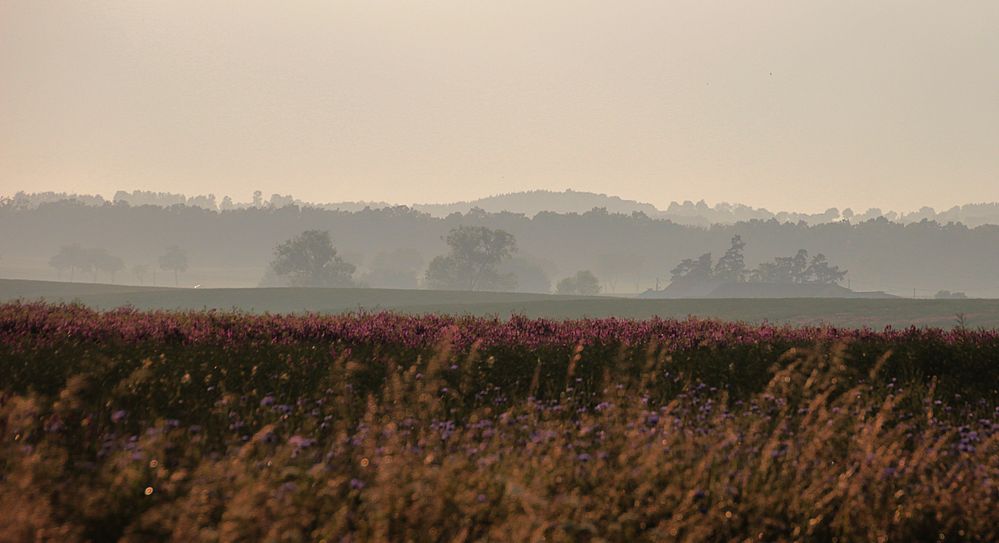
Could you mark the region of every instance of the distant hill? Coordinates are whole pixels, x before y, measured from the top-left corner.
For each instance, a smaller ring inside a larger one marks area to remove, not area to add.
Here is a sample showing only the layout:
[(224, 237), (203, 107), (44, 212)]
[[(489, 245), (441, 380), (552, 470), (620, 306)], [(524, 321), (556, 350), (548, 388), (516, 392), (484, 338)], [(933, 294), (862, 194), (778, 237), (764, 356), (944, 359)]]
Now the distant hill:
[(475, 207), (491, 213), (505, 212), (518, 213), (533, 216), (542, 212), (569, 213), (582, 213), (597, 208), (604, 208), (610, 213), (632, 214), (639, 211), (651, 217), (658, 217), (663, 213), (653, 205), (609, 195), (569, 190), (562, 192), (539, 190), (532, 191), (511, 193), (491, 196), (471, 201), (443, 204), (413, 204), (414, 209), (436, 216), (445, 216), (455, 212), (466, 213)]

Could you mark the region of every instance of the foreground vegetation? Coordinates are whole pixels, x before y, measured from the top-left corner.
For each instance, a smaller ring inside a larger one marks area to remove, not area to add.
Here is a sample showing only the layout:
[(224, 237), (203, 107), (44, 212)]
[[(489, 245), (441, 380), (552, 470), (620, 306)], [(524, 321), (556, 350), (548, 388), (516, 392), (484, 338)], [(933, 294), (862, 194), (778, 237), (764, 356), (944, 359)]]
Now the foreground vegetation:
[(400, 315), (284, 316), (199, 312), (93, 311), (80, 306), (8, 303), (0, 309), (0, 539), (238, 541), (705, 540), (996, 540), (999, 536), (999, 383), (999, 331), (867, 330), (754, 326), (707, 321), (545, 320)]

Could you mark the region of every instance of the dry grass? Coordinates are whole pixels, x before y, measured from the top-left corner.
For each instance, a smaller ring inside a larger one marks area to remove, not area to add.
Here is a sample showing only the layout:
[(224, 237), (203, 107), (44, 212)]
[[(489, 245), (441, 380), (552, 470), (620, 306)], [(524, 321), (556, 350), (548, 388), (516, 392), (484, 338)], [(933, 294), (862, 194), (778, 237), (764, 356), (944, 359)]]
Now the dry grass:
[[(345, 354), (329, 364), (327, 379), (337, 385), (288, 405), (223, 392), (210, 408), (214, 424), (196, 427), (173, 419), (136, 420), (113, 403), (154, 385), (155, 366), (170, 360), (149, 360), (118, 383), (94, 382), (86, 372), (72, 376), (58, 395), (5, 393), (0, 404), (0, 512), (0, 540), (253, 541), (939, 541), (999, 539), (999, 436), (993, 407), (957, 412), (925, 390), (916, 398), (874, 384), (881, 364), (875, 364), (868, 379), (853, 378), (840, 347), (790, 351), (775, 365), (768, 385), (748, 399), (733, 400), (722, 390), (694, 382), (679, 383), (679, 393), (661, 400), (644, 395), (654, 381), (669, 379), (670, 357), (650, 348), (642, 371), (633, 378), (607, 372), (596, 396), (569, 388), (546, 400), (506, 398), (502, 389), (462, 377), (463, 394), (478, 388), (479, 404), (470, 409), (455, 410), (452, 373), (467, 365), (484, 363), (475, 352), (456, 354), (443, 344), (434, 355), (403, 362), (375, 355), (356, 360)], [(372, 364), (387, 368), (381, 389), (359, 398), (350, 382)], [(578, 349), (567, 365), (569, 385), (583, 360)]]

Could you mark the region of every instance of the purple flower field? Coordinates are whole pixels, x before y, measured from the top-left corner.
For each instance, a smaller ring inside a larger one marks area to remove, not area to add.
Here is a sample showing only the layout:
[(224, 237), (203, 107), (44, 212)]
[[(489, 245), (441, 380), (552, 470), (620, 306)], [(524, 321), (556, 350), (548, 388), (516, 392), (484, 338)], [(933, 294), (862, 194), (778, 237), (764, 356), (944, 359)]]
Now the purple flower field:
[(995, 541), (999, 536), (999, 332), (993, 330), (864, 330), (759, 326), (697, 320), (542, 320), (372, 314), (336, 316), (181, 312), (95, 311), (72, 305), (0, 304), (0, 527), (0, 541), (743, 541)]

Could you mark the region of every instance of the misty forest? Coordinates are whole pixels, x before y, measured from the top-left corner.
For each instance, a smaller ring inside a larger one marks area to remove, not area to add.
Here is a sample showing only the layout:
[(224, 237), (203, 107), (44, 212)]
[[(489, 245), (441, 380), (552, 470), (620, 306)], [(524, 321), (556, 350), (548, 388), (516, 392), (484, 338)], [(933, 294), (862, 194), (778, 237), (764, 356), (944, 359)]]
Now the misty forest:
[[(909, 223), (882, 217), (813, 223), (781, 221), (774, 217), (703, 226), (678, 223), (668, 218), (654, 218), (640, 211), (619, 214), (600, 207), (581, 212), (523, 214), (472, 209), (440, 217), (405, 206), (343, 210), (272, 200), (251, 205), (210, 208), (187, 201), (167, 206), (79, 199), (37, 201), (24, 194), (0, 203), (0, 228), (18, 234), (0, 238), (0, 263), (5, 277), (171, 286), (235, 287), (312, 285), (559, 293), (559, 284), (583, 271), (598, 284), (584, 289), (587, 293), (634, 294), (665, 289), (665, 285), (685, 277), (688, 284), (711, 267), (703, 261), (711, 254), (725, 255), (734, 236), (741, 240), (738, 269), (727, 269), (735, 255), (722, 256), (714, 270), (734, 281), (805, 283), (800, 274), (809, 269), (820, 274), (813, 281), (841, 286), (859, 292), (883, 292), (899, 296), (923, 298), (958, 293), (974, 297), (999, 296), (994, 270), (999, 268), (999, 225), (974, 225), (925, 219)], [(320, 233), (330, 262), (335, 268), (322, 278), (293, 272), (292, 256), (308, 249), (309, 239), (297, 239), (311, 231)], [(568, 280), (560, 292), (575, 291)]]

